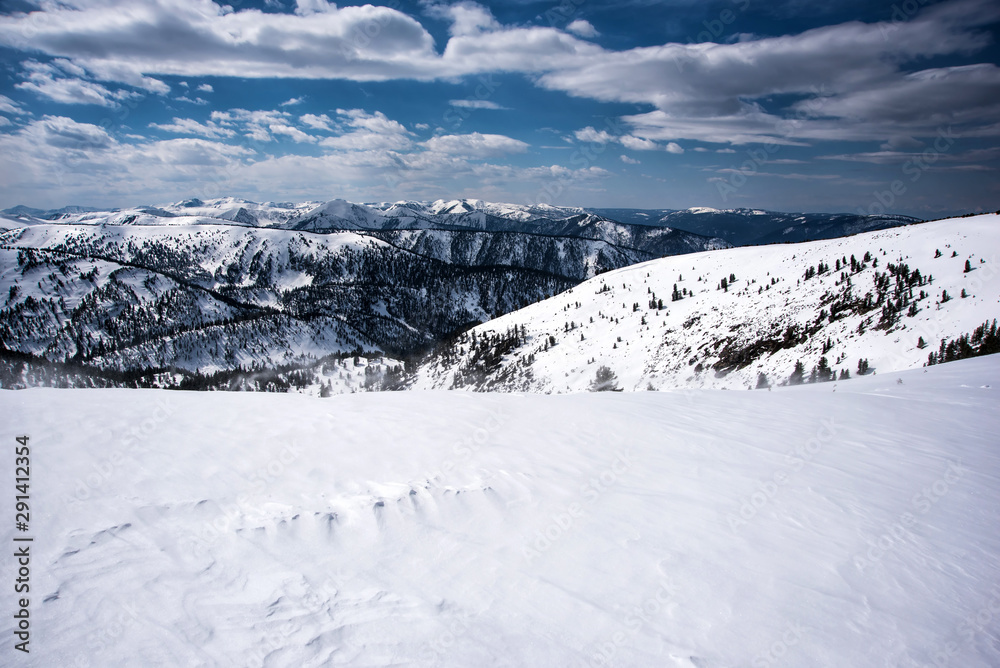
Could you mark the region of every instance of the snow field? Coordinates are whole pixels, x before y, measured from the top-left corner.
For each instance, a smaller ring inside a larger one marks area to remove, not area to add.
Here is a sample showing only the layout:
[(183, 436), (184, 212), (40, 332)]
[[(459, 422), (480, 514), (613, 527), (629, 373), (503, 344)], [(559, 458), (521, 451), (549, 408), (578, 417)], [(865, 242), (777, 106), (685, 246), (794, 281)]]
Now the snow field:
[(1000, 458), (995, 392), (1000, 383), (1000, 358), (992, 356), (904, 372), (767, 392), (684, 391), (540, 396), (425, 392), (350, 395), (321, 400), (300, 395), (113, 390), (30, 390), (0, 393), (5, 443), (24, 433), (31, 435), (34, 561), (31, 597), (32, 653), (17, 665), (42, 666), (524, 666), (993, 666), (1000, 663)]

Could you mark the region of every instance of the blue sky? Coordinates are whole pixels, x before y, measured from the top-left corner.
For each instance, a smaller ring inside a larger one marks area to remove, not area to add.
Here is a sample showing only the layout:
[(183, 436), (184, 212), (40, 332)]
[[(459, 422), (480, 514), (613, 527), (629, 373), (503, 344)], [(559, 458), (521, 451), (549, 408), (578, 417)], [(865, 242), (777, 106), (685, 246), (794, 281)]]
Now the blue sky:
[(695, 0), (446, 2), (393, 0), (364, 6), (335, 5), (322, 0), (248, 0), (224, 5), (208, 0), (3, 0), (0, 12), (0, 206), (127, 206), (230, 195), (261, 201), (346, 199), (356, 201), (476, 197), (499, 201), (636, 208), (749, 207), (788, 211), (896, 212), (926, 217), (1000, 209), (1000, 45), (1000, 4), (990, 0), (903, 1)]

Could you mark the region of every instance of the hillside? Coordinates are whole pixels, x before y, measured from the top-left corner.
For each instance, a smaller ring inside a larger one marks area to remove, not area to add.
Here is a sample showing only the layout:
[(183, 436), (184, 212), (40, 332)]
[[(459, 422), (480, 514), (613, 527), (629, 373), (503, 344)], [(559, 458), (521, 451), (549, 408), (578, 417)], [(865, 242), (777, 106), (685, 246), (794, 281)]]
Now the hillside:
[(564, 289), (579, 281), (531, 268), (492, 266), (472, 267), (438, 261), (356, 233), (315, 234), (275, 229), (248, 229), (225, 225), (170, 226), (33, 224), (0, 234), (0, 340), (8, 349), (41, 355), (51, 360), (72, 359), (119, 370), (175, 365), (182, 368), (223, 369), (255, 363), (270, 366), (317, 359), (331, 353), (359, 350), (395, 352), (415, 349), (470, 323), (485, 320)]
[[(141, 665), (151, 668), (198, 665), (316, 668), (323, 666), (659, 666), (685, 668), (752, 666), (954, 666), (988, 668), (1000, 664), (995, 636), (1000, 568), (1000, 459), (996, 446), (1000, 356), (986, 357), (887, 376), (881, 373), (845, 383), (756, 392), (709, 391), (531, 396), (410, 392), (317, 399), (293, 395), (106, 390), (0, 392), (1, 438), (13, 448), (16, 436), (31, 436), (31, 652), (17, 661), (27, 667)], [(14, 620), (6, 615), (0, 631), (11, 639)], [(11, 545), (14, 523), (5, 524), (0, 539)]]
[(720, 238), (735, 246), (828, 239), (916, 223), (921, 220), (907, 216), (884, 214), (880, 215), (807, 213), (786, 213), (753, 209), (717, 209), (706, 207), (695, 207), (682, 210), (660, 209), (587, 209), (592, 213), (628, 223), (642, 225), (667, 226), (680, 230)]
[(999, 216), (990, 214), (907, 226), (826, 241), (730, 249), (654, 260), (598, 276), (542, 303), (535, 304), (478, 327), (444, 345), (420, 369), (412, 387), (544, 392), (590, 390), (599, 367), (608, 366), (624, 390), (700, 387), (743, 389), (757, 386), (761, 372), (769, 384), (787, 381), (800, 360), (807, 378), (815, 367), (819, 377), (865, 372), (890, 373), (923, 365), (942, 339), (955, 339), (1000, 316)]

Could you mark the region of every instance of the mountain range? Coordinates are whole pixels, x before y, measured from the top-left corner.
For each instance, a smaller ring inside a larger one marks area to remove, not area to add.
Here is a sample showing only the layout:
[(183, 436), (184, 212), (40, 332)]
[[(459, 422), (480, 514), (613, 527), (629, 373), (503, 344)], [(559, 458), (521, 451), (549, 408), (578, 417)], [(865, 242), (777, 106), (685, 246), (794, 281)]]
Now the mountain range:
[[(0, 335), (8, 359), (7, 368), (24, 370), (24, 364), (74, 364), (106, 383), (121, 383), (123, 378), (161, 385), (194, 375), (222, 374), (228, 387), (239, 374), (280, 371), (280, 385), (288, 386), (291, 371), (310, 369), (300, 386), (321, 387), (316, 365), (339, 365), (334, 379), (327, 373), (324, 386), (346, 392), (395, 372), (391, 386), (401, 386), (403, 360), (407, 360), (408, 382), (421, 386), (441, 386), (446, 363), (436, 357), (467, 330), (533, 304), (575, 293), (567, 291), (617, 270), (633, 271), (649, 262), (688, 264), (676, 256), (696, 254), (680, 296), (700, 294), (717, 271), (702, 270), (716, 258), (756, 256), (758, 251), (731, 247), (776, 236), (785, 241), (901, 226), (902, 234), (917, 227), (915, 219), (887, 216), (864, 217), (841, 214), (779, 214), (754, 210), (620, 210), (503, 204), (471, 199), (363, 204), (344, 201), (256, 203), (232, 197), (103, 211), (69, 207), (54, 211), (8, 209), (0, 219), (1, 296)], [(646, 297), (619, 290), (627, 307), (647, 302)], [(658, 278), (657, 300), (673, 297), (667, 280)], [(740, 277), (758, 273), (730, 260)], [(561, 382), (538, 384), (547, 391), (563, 389)], [(471, 386), (498, 384), (486, 375)], [(678, 372), (669, 378), (671, 383), (691, 380)], [(680, 223), (712, 234), (682, 230)], [(509, 386), (535, 387), (522, 379)], [(13, 370), (6, 383), (20, 383)]]

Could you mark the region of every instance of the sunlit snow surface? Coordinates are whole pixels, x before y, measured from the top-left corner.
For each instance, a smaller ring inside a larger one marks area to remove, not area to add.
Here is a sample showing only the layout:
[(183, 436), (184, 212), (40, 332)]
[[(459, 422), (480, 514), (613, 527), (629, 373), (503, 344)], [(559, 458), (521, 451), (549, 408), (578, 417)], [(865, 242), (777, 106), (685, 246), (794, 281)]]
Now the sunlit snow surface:
[[(1000, 403), (1000, 355), (893, 374), (773, 391), (693, 391), (535, 396), (424, 392), (353, 395), (322, 399), (293, 395), (111, 390), (30, 390), (0, 392), (6, 479), (12, 485), (14, 437), (26, 432), (32, 446), (32, 650), (17, 666), (699, 666), (1000, 666)], [(6, 613), (0, 632), (12, 644), (12, 618)], [(14, 651), (5, 646), (0, 664), (9, 665)], [(2, 501), (12, 517), (13, 489)]]

